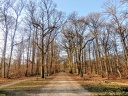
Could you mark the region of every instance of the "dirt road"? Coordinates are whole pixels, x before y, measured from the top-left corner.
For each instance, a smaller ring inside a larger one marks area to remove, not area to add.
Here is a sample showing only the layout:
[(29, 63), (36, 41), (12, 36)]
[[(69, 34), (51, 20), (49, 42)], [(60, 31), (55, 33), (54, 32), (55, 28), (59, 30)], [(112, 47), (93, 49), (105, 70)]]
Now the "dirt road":
[(51, 81), (50, 81), (48, 85), (45, 85), (47, 86), (43, 88), (38, 91), (34, 92), (35, 91), (27, 93), (26, 95), (29, 96), (91, 96), (91, 93), (88, 92), (83, 88), (74, 80), (65, 73), (60, 73)]

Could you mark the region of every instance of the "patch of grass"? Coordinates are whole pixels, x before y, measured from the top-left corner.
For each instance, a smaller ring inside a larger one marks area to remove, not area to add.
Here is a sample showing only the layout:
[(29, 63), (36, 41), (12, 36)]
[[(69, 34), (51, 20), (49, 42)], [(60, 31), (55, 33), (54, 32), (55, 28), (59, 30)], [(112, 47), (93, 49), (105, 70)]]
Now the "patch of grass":
[(0, 96), (6, 96), (6, 94), (1, 94), (0, 92)]
[(4, 88), (4, 89), (8, 89), (11, 90), (9, 89), (13, 90), (14, 89), (15, 91), (22, 90), (20, 91), (24, 90), (22, 91), (29, 90), (34, 90), (38, 88), (40, 88), (46, 85), (48, 82), (44, 81), (40, 81), (32, 80), (31, 81), (27, 81), (18, 83)]
[(5, 87), (1, 90), (0, 91), (0, 96), (1, 96), (1, 94), (4, 96), (26, 96), (23, 94), (31, 92), (35, 92), (39, 91), (39, 89), (44, 87), (45, 86), (50, 82), (48, 81), (50, 81), (54, 78), (51, 76), (47, 77), (46, 79), (38, 78), (38, 81), (36, 78), (21, 82), (14, 84), (10, 86)]
[[(49, 82), (41, 80), (37, 81), (35, 80), (31, 80), (29, 81), (21, 82), (7, 87), (3, 88), (1, 92), (0, 90), (0, 96), (25, 96), (24, 93), (27, 92), (36, 92), (37, 91), (48, 83)], [(21, 95), (16, 95), (19, 94)]]
[(0, 96), (15, 96), (14, 92), (12, 91), (0, 90)]
[(108, 85), (94, 84), (84, 84), (83, 87), (89, 91), (92, 92), (120, 92), (121, 90), (120, 91), (119, 86), (115, 85)]
[(6, 96), (5, 91), (0, 90), (0, 96)]
[(95, 95), (102, 96), (102, 95), (106, 96), (115, 95), (124, 96), (128, 96), (128, 92), (124, 92), (120, 90), (122, 89), (119, 89), (123, 86), (115, 85), (110, 85), (96, 84), (81, 84), (84, 88), (90, 92), (94, 93)]

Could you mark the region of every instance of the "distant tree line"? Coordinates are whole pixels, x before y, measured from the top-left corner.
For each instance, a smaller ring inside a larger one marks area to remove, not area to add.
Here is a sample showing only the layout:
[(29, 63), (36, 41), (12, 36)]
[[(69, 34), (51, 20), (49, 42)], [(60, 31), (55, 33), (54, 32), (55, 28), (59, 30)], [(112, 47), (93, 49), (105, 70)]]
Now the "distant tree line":
[(1, 58), (0, 67), (0, 77), (7, 78), (26, 76), (30, 76), (37, 75), (41, 74), (42, 78), (46, 78), (43, 76), (47, 75), (50, 75), (56, 72), (58, 72), (59, 68), (59, 64), (61, 59), (59, 56), (60, 48), (58, 44), (57, 43), (57, 36), (59, 32), (60, 34), (61, 28), (65, 20), (64, 15), (61, 11), (56, 10), (56, 5), (50, 0), (27, 1), (23, 0), (2, 0), (4, 1), (0, 1), (0, 29), (3, 35), (3, 41), (2, 39), (3, 44), (0, 46), (2, 50), (1, 51), (2, 54), (0, 60)]
[(108, 0), (104, 5), (104, 11), (101, 13), (91, 13), (86, 16), (80, 17), (78, 16), (76, 12), (74, 12), (68, 16), (66, 24), (63, 26), (63, 30), (62, 32), (63, 36), (62, 43), (61, 41), (63, 47), (67, 53), (68, 55), (66, 67), (67, 67), (69, 72), (71, 73), (75, 73), (77, 72), (82, 78), (84, 74), (97, 74), (103, 76), (101, 77), (106, 77), (110, 78), (114, 76), (115, 77), (120, 77), (118, 78), (126, 77), (128, 76), (127, 71), (128, 73), (128, 25), (127, 27), (128, 19), (128, 14), (127, 10), (128, 10), (127, 2), (122, 1), (118, 0)]
[[(51, 0), (38, 0), (36, 1), (32, 0), (28, 1), (22, 0), (0, 0), (0, 30), (2, 35), (0, 40), (3, 42), (0, 46), (0, 55), (1, 53), (0, 62), (0, 77), (5, 78), (11, 78), (15, 77), (16, 78), (24, 76), (28, 76), (39, 75), (43, 78), (52, 74), (60, 71), (60, 66), (63, 62), (64, 69), (71, 73), (78, 73), (82, 78), (84, 74), (97, 74), (103, 77), (108, 77), (115, 76), (120, 78), (127, 77), (128, 69), (128, 24), (127, 26), (128, 20), (128, 10), (127, 1), (117, 0), (108, 0), (104, 5), (103, 9), (104, 9), (102, 13), (91, 13), (86, 16), (80, 16), (75, 12), (73, 12), (67, 16), (63, 12), (56, 10), (56, 4)], [(67, 58), (64, 60), (63, 54), (59, 55), (63, 49), (67, 54)]]

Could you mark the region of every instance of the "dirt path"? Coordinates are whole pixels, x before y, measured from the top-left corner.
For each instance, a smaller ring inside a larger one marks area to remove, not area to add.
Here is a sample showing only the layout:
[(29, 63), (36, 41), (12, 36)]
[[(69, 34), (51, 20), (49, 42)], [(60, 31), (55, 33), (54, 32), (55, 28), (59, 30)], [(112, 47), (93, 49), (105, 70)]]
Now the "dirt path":
[(38, 91), (34, 92), (35, 91), (27, 93), (26, 95), (29, 96), (91, 96), (91, 93), (88, 92), (83, 88), (75, 81), (71, 78), (65, 73), (59, 73), (53, 80), (49, 82), (49, 84), (44, 87), (46, 88), (43, 88)]

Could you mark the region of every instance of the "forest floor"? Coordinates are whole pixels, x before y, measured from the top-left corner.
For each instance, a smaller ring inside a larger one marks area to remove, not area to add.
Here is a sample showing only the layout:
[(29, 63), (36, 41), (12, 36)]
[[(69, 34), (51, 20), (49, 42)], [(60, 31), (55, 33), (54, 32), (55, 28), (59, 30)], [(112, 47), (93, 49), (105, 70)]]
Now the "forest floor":
[(4, 84), (0, 84), (0, 93), (4, 95), (0, 95), (1, 96), (6, 96), (3, 94), (8, 94), (10, 96), (91, 96), (92, 94), (83, 88), (77, 81), (73, 79), (73, 77), (66, 73), (62, 72), (58, 73), (48, 77), (45, 79), (38, 78), (38, 81), (35, 76), (35, 78), (26, 79), (22, 80), (17, 80), (10, 82), (12, 81), (7, 82), (7, 85), (4, 81)]
[[(76, 74), (72, 74), (71, 77), (75, 79), (75, 80), (79, 82), (84, 89), (89, 91), (90, 92), (94, 95), (99, 96), (105, 96), (103, 95), (108, 96), (128, 96), (128, 79), (123, 79), (115, 78), (117, 79), (113, 78), (115, 79), (111, 78), (110, 79), (106, 78), (102, 78), (101, 76), (95, 74), (91, 75), (84, 74), (83, 78), (80, 77)], [(122, 90), (122, 88), (127, 88), (127, 92)]]
[(5, 94), (7, 94), (7, 96), (81, 96), (96, 95), (107, 95), (105, 96), (112, 95), (120, 95), (120, 96), (124, 95), (128, 95), (128, 93), (121, 90), (122, 87), (128, 86), (128, 80), (126, 79), (122, 79), (112, 80), (114, 79), (109, 80), (106, 78), (101, 78), (100, 76), (96, 75), (84, 75), (83, 79), (76, 74), (72, 74), (61, 72), (50, 76), (49, 76), (45, 79), (38, 78), (38, 80), (37, 81), (37, 77), (33, 77), (17, 79), (5, 79), (1, 80), (0, 78), (0, 96), (6, 96)]

